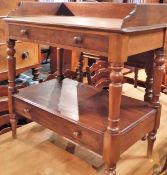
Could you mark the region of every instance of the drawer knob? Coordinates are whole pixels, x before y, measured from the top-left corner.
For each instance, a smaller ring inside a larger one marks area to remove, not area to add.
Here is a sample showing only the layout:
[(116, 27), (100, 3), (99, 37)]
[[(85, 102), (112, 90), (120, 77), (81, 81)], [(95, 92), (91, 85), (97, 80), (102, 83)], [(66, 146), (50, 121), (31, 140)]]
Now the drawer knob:
[(20, 35), (28, 35), (28, 31), (25, 29), (21, 29), (20, 33), (22, 34)]
[(74, 131), (73, 134), (74, 137), (79, 137), (81, 134), (81, 132), (79, 131)]
[(26, 52), (23, 52), (21, 56), (23, 58), (21, 59), (25, 59), (29, 58), (29, 52), (25, 51)]
[(30, 113), (30, 109), (29, 108), (25, 108), (23, 109), (24, 113)]
[(73, 39), (74, 43), (77, 44), (81, 44), (83, 42), (83, 38), (79, 36), (75, 36)]

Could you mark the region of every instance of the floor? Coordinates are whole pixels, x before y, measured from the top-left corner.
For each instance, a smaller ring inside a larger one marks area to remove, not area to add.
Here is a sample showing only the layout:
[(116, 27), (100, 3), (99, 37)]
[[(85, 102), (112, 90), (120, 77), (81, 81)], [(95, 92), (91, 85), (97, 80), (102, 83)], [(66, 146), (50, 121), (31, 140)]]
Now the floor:
[[(10, 132), (1, 136), (0, 137), (0, 175), (103, 175), (103, 171), (104, 167), (101, 157), (96, 155), (82, 147), (77, 146), (74, 156), (61, 148), (65, 148), (68, 142), (51, 131), (41, 126), (34, 123), (32, 123), (18, 129), (18, 137), (15, 141), (11, 138), (11, 134)], [(157, 139), (155, 143), (154, 151), (152, 160), (146, 159), (146, 148), (147, 146), (146, 141), (139, 141), (122, 155), (120, 160), (117, 165), (117, 175), (158, 175), (160, 170), (164, 163), (165, 159), (167, 155), (167, 126), (166, 128), (167, 120), (167, 95), (163, 94), (161, 96), (161, 102), (163, 106), (162, 113), (160, 129), (158, 130)], [(143, 99), (144, 89), (142, 88), (134, 89), (132, 85), (126, 84), (125, 83), (123, 93), (125, 94), (139, 99)], [(92, 168), (91, 164), (96, 168), (97, 169)], [(167, 175), (167, 171), (162, 174)]]

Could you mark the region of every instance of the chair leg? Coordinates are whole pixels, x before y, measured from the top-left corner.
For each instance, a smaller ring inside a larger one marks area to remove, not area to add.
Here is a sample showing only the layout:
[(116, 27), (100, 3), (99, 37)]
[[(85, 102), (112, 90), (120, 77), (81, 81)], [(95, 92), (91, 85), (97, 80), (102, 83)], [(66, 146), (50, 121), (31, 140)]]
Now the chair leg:
[(151, 131), (148, 135), (147, 137), (148, 143), (147, 153), (147, 157), (150, 158), (152, 157), (153, 146), (156, 139), (156, 132), (155, 131)]
[(39, 73), (40, 68), (32, 68), (32, 73), (33, 77), (32, 80), (37, 81), (39, 80), (40, 71)]
[(138, 73), (139, 69), (136, 67), (135, 66), (134, 73), (134, 88), (137, 88), (138, 78)]

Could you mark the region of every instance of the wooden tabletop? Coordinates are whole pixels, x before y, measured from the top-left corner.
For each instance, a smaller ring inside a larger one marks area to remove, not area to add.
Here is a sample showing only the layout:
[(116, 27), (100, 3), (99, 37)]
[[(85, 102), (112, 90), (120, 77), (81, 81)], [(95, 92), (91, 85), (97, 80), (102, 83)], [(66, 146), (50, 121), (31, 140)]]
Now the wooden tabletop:
[(8, 20), (15, 22), (13, 21), (17, 21), (17, 23), (29, 23), (34, 24), (47, 25), (68, 27), (76, 27), (89, 28), (103, 30), (120, 30), (123, 21), (122, 19), (110, 18), (106, 18), (90, 17), (86, 17), (68, 16), (32, 16), (30, 17), (21, 17), (11, 18)]

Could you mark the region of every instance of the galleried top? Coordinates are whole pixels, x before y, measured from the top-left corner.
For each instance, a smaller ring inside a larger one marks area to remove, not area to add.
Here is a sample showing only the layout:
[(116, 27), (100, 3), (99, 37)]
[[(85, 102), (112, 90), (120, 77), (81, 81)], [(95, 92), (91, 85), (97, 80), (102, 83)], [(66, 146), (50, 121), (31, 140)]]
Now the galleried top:
[(5, 20), (8, 22), (26, 23), (33, 24), (52, 26), (58, 27), (79, 28), (99, 31), (116, 32), (132, 32), (146, 30), (151, 30), (161, 28), (167, 28), (167, 5), (163, 4), (132, 4), (114, 3), (104, 2), (100, 3), (96, 2), (70, 3), (72, 2), (66, 3), (44, 3), (30, 2), (26, 2), (21, 4), (19, 8), (11, 12)]

